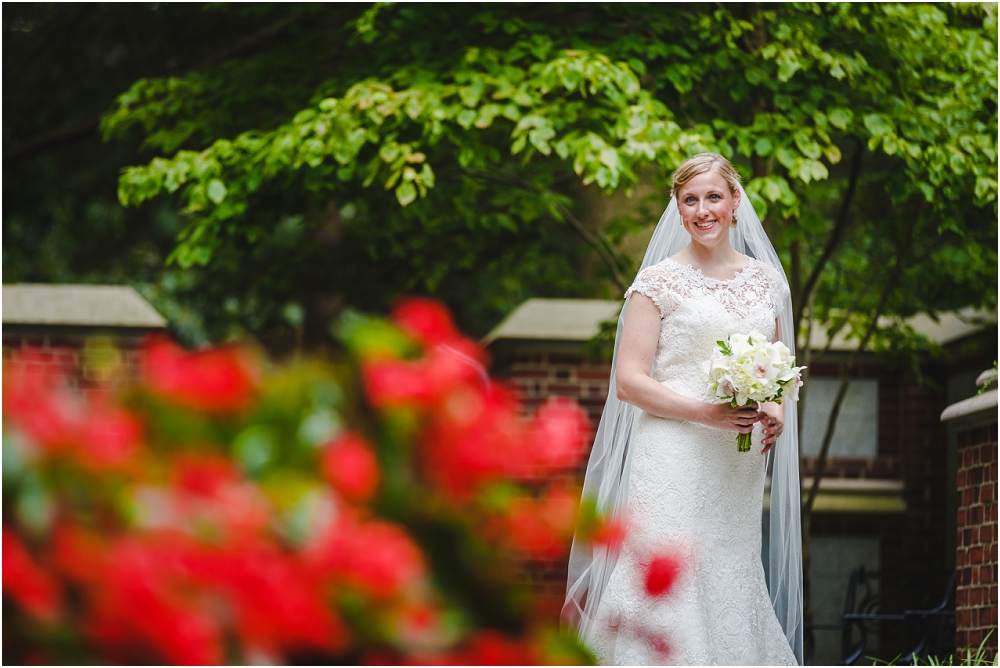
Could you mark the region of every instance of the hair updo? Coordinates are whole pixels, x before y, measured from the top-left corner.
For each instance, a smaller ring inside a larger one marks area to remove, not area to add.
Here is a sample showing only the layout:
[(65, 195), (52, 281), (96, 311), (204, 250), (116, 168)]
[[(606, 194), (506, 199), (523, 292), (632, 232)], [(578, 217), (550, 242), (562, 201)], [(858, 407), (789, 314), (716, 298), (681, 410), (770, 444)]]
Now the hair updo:
[(734, 195), (738, 192), (741, 181), (739, 175), (728, 159), (716, 153), (701, 153), (687, 159), (680, 165), (674, 173), (672, 179), (671, 196), (676, 197), (681, 187), (697, 175), (714, 170), (718, 173), (728, 182), (731, 191)]

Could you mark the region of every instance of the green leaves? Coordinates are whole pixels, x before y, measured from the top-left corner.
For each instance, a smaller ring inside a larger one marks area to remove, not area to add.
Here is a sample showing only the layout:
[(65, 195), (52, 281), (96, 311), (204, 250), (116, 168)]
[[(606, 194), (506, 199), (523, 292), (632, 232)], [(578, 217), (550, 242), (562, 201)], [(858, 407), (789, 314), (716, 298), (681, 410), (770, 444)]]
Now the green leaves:
[(831, 125), (836, 128), (842, 130), (846, 130), (848, 126), (853, 120), (853, 113), (848, 109), (836, 107), (827, 111), (827, 117)]
[(227, 190), (223, 182), (218, 179), (212, 179), (208, 184), (206, 193), (208, 197), (213, 203), (217, 205), (222, 203), (226, 196)]
[[(476, 290), (498, 289), (490, 307), (500, 313), (531, 292), (522, 289), (556, 261), (539, 238), (567, 224), (566, 210), (580, 216), (579, 185), (595, 185), (607, 192), (661, 184), (686, 156), (708, 150), (730, 156), (744, 177), (747, 193), (787, 261), (794, 243), (807, 276), (841, 217), (858, 146), (864, 158), (854, 200), (843, 215), (856, 235), (897, 228), (884, 222), (927, 217), (943, 235), (972, 235), (969, 221), (990, 219), (997, 199), (996, 34), (975, 24), (989, 20), (981, 8), (913, 5), (788, 5), (731, 12), (724, 6), (591, 6), (583, 23), (554, 4), (529, 15), (520, 8), (419, 8), (387, 5), (358, 18), (356, 37), (334, 47), (328, 37), (315, 38), (332, 73), (310, 99), (297, 102), (274, 121), (215, 124), (209, 112), (212, 72), (135, 83), (105, 120), (107, 133), (142, 128), (164, 155), (121, 174), (120, 199), (131, 206), (171, 192), (190, 221), (174, 259), (180, 263), (209, 263), (227, 248), (231, 258), (268, 237), (284, 214), (309, 212), (310, 223), (341, 245), (344, 238), (363, 239), (348, 258), (354, 276), (371, 274), (366, 264), (388, 258), (411, 263), (383, 289), (447, 290), (490, 255), (496, 273)], [(832, 272), (863, 265), (868, 247), (847, 261), (835, 250), (820, 282), (834, 281)], [(625, 235), (599, 229), (591, 246), (613, 248)], [(501, 264), (487, 247), (499, 238), (511, 241)], [(349, 205), (359, 213), (348, 220), (322, 213)], [(636, 213), (632, 232), (648, 225), (656, 216)], [(832, 289), (821, 296), (832, 303), (849, 298)], [(513, 257), (526, 273), (505, 275)], [(436, 255), (432, 249), (443, 244), (454, 250)], [(283, 94), (279, 77), (272, 97)]]
[[(435, 175), (423, 148), (443, 140), (455, 146), (451, 157), (464, 167), (476, 152), (477, 132), (493, 131), (502, 118), (512, 155), (558, 155), (584, 180), (610, 190), (635, 180), (634, 163), (663, 161), (673, 165), (683, 157), (689, 134), (681, 132), (667, 109), (644, 92), (629, 65), (588, 50), (566, 50), (544, 61), (532, 61), (532, 56), (550, 52), (543, 42), (524, 42), (506, 55), (489, 50), (471, 52), (445, 77), (423, 80), (400, 90), (374, 78), (351, 85), (341, 98), (327, 97), (293, 115), (290, 122), (272, 130), (244, 132), (232, 139), (220, 139), (202, 152), (179, 151), (170, 159), (156, 158), (145, 166), (128, 168), (119, 182), (119, 197), (124, 205), (137, 205), (162, 193), (181, 191), (185, 212), (195, 217), (194, 228), (211, 228), (242, 213), (263, 185), (300, 170), (323, 170), (336, 163), (340, 181), (359, 177), (365, 187), (378, 180), (406, 208), (435, 186)], [(156, 112), (137, 103), (171, 84), (141, 82), (119, 100), (119, 107), (109, 118), (108, 127), (124, 127)], [(191, 248), (173, 255), (181, 263), (209, 261), (211, 250), (198, 241), (211, 235), (190, 233), (184, 244)], [(416, 131), (422, 139), (399, 144), (398, 135)], [(354, 167), (373, 149), (378, 157), (359, 170)]]

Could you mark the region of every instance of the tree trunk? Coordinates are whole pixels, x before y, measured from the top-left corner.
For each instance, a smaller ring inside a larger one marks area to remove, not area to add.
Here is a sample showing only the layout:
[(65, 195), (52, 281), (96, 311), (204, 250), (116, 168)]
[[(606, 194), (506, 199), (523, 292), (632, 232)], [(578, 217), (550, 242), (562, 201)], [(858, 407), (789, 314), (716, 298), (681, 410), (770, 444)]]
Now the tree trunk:
[(878, 320), (884, 309), (895, 284), (902, 272), (902, 256), (897, 261), (880, 297), (879, 301), (865, 334), (840, 371), (840, 384), (829, 415), (817, 460), (811, 487), (801, 509), (803, 576), (803, 627), (810, 630), (807, 637), (814, 648), (815, 642), (812, 637), (813, 615), (811, 604), (811, 516), (828, 460), (828, 453), (835, 431), (837, 419), (851, 382), (851, 376), (854, 370), (858, 356), (865, 348), (877, 329)]
[[(801, 290), (802, 286), (801, 280), (802, 268), (801, 260), (802, 250), (802, 245), (800, 240), (796, 239), (789, 244), (790, 262), (789, 280), (792, 305), (793, 318), (793, 322), (800, 323), (803, 306), (802, 300), (803, 294)], [(797, 323), (793, 332), (798, 333), (798, 326)], [(811, 297), (808, 295), (805, 296), (807, 300)], [(806, 344), (808, 347), (808, 340)]]
[[(856, 148), (852, 161), (847, 190), (841, 204), (841, 208), (833, 229), (819, 258), (813, 267), (800, 292), (797, 297), (793, 296), (793, 303), (802, 304), (808, 302), (811, 295), (817, 285), (825, 267), (842, 242), (850, 225), (850, 209), (861, 172), (861, 160), (864, 150), (864, 145), (860, 139), (856, 139)], [(802, 315), (801, 311), (793, 311), (794, 331), (798, 332)]]

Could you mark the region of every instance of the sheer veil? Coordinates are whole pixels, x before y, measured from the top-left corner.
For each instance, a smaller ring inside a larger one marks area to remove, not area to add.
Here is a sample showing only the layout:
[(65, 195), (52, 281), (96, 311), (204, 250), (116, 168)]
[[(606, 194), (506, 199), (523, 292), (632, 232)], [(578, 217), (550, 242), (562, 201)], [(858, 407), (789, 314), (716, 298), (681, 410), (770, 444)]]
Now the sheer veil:
[[(802, 664), (802, 571), (797, 413), (795, 402), (784, 399), (784, 431), (769, 454), (768, 468), (771, 472), (769, 551), (767, 569), (771, 603), (798, 662)], [(623, 517), (626, 510), (631, 460), (630, 443), (640, 409), (617, 399), (615, 376), (618, 348), (628, 305), (627, 300), (619, 317), (607, 399), (587, 468), (582, 496), (595, 499), (599, 510), (613, 517)], [(582, 639), (588, 638), (602, 596), (618, 558), (618, 553), (575, 538), (570, 554), (566, 600), (562, 612), (563, 623), (575, 629)], [(735, 250), (773, 267), (784, 281), (785, 289), (778, 315), (778, 337), (794, 352), (795, 343), (790, 295), (782, 266), (745, 191), (740, 187), (741, 201), (736, 211), (738, 225), (730, 231), (730, 241)], [(682, 224), (676, 202), (672, 197), (654, 232), (641, 265), (640, 271), (677, 253), (691, 241)]]

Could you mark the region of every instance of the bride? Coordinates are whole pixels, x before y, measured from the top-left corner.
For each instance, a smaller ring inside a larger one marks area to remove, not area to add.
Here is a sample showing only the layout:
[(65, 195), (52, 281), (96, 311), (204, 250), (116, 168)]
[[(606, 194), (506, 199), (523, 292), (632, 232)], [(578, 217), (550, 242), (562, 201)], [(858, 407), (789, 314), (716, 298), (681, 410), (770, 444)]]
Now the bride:
[[(639, 273), (629, 291), (619, 321), (609, 394), (588, 466), (583, 495), (595, 499), (601, 511), (626, 522), (627, 538), (617, 550), (574, 539), (563, 616), (603, 664), (790, 665), (802, 662), (802, 589), (797, 435), (794, 403), (735, 408), (718, 402), (708, 392), (702, 368), (718, 342), (731, 334), (759, 331), (794, 348), (789, 289), (779, 261), (728, 159), (708, 152), (686, 160), (673, 175), (672, 198), (653, 235)], [(676, 581), (663, 595), (646, 588), (649, 565), (657, 558), (659, 563), (677, 564)], [(769, 471), (771, 479), (767, 580), (761, 560), (763, 498)], [(751, 453), (736, 452), (736, 433), (753, 433)]]

